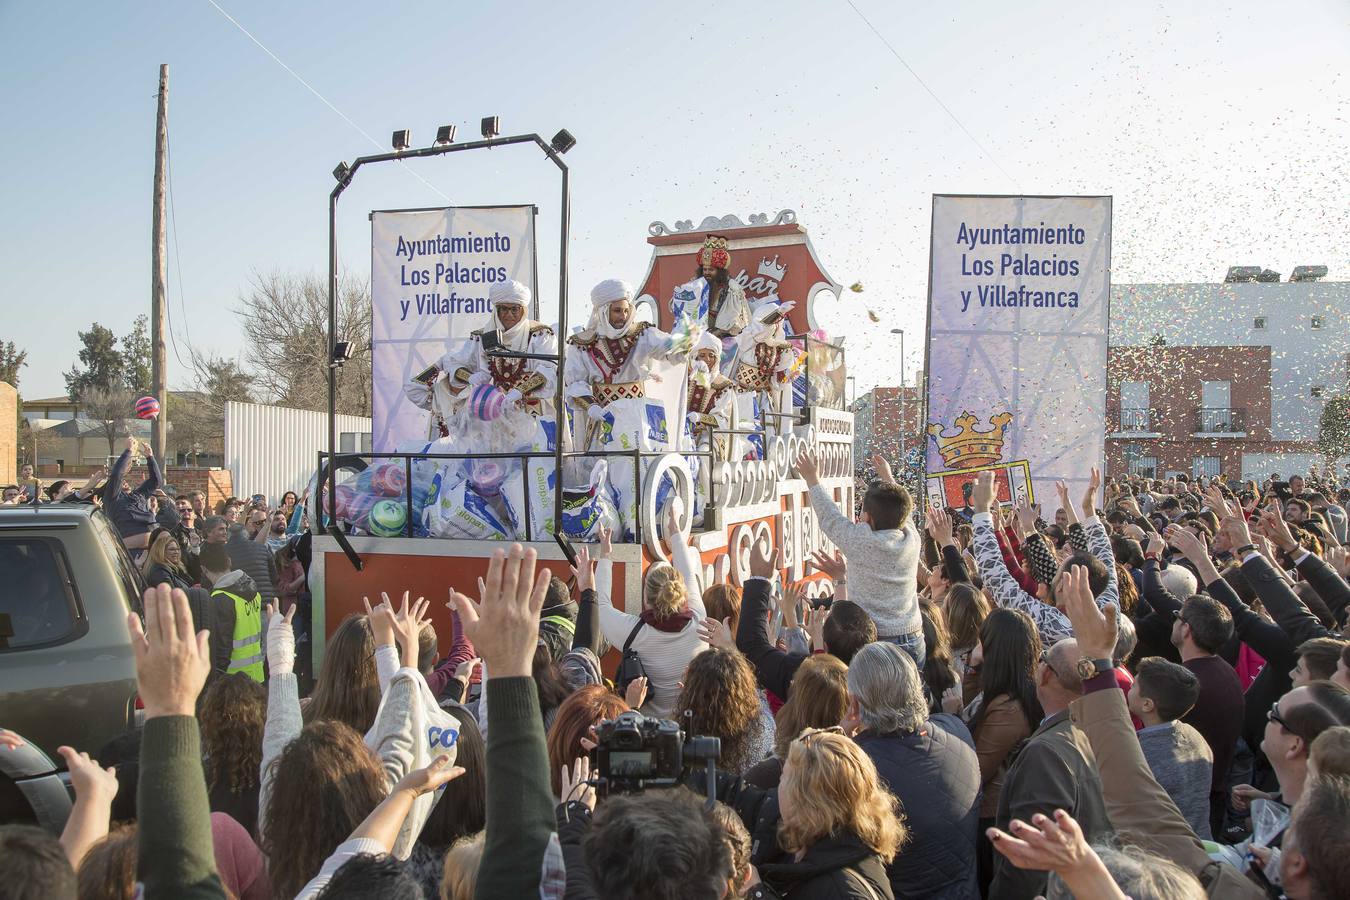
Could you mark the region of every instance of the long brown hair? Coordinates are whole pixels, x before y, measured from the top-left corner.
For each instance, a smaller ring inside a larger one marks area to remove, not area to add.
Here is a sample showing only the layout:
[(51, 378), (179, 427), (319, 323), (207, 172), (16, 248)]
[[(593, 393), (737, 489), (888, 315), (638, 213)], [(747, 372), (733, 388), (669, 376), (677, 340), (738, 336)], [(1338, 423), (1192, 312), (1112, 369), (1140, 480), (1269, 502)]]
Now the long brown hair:
[(309, 723), (325, 719), (343, 722), (362, 734), (366, 733), (374, 723), (381, 696), (374, 656), (375, 649), (373, 636), (366, 616), (353, 614), (344, 619), (327, 644), (318, 680), (304, 711), (304, 720)]
[(979, 641), (980, 630), (984, 620), (990, 614), (991, 606), (983, 591), (969, 584), (958, 583), (952, 585), (945, 595), (944, 602), (947, 619), (950, 646), (955, 650), (964, 651), (973, 648)]
[(455, 765), (464, 769), (464, 774), (448, 783), (433, 807), (418, 839), (423, 845), (442, 852), (461, 839), (479, 832), (485, 827), (486, 815), (485, 780), (485, 743), (479, 727), (471, 713), (460, 706), (449, 710), (460, 723)]
[(711, 647), (692, 658), (675, 708), (682, 718), (686, 711), (692, 713), (688, 720), (689, 734), (718, 737), (721, 741), (720, 767), (730, 772), (741, 773), (760, 760), (750, 758), (752, 751), (751, 743), (757, 732), (756, 725), (760, 715), (760, 705), (754, 673), (744, 656), (738, 652)]
[(725, 619), (730, 618), (729, 626), (732, 635), (736, 634), (742, 602), (741, 589), (725, 582), (709, 586), (703, 593), (702, 598), (708, 618), (721, 622)]
[(779, 788), (780, 796), (786, 795), (785, 812), (779, 827), (780, 844), (789, 852), (805, 850), (826, 837), (850, 831), (889, 864), (907, 837), (897, 799), (883, 787), (874, 763), (852, 739), (838, 733), (813, 733), (791, 742)]
[(613, 718), (628, 708), (626, 702), (602, 685), (594, 684), (581, 687), (566, 698), (558, 708), (547, 737), (547, 745), (550, 778), (554, 797), (561, 793), (560, 770), (585, 754), (581, 739), (588, 736), (589, 728), (602, 720)]
[(293, 898), (318, 871), (326, 859), (388, 794), (384, 772), (375, 754), (367, 747), (359, 733), (342, 722), (325, 720), (308, 724), (271, 764), (271, 792), (260, 845), (266, 858), (274, 897), (282, 900)]
[(775, 718), (776, 728), (775, 756), (782, 760), (786, 758), (790, 744), (804, 729), (827, 727), (840, 724), (847, 710), (847, 666), (835, 656), (823, 653), (812, 655), (803, 661), (793, 677), (790, 696), (779, 710)]
[(258, 789), (267, 701), (267, 689), (242, 672), (221, 676), (205, 693), (198, 716), (200, 724), (207, 782), (212, 789), (223, 785), (238, 794)]

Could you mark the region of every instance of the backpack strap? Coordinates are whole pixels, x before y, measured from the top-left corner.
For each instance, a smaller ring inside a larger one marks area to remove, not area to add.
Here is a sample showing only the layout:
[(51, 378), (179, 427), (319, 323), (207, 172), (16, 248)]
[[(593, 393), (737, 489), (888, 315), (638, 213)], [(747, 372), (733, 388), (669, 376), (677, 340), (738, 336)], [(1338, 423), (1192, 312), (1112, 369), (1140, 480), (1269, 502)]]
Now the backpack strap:
[(633, 628), (623, 645), (622, 652), (627, 653), (636, 636), (645, 623), (640, 618), (637, 623)]
[(872, 900), (881, 900), (881, 895), (877, 893), (876, 889), (870, 880), (859, 870), (851, 866), (842, 868), (847, 879), (855, 880), (863, 886)]

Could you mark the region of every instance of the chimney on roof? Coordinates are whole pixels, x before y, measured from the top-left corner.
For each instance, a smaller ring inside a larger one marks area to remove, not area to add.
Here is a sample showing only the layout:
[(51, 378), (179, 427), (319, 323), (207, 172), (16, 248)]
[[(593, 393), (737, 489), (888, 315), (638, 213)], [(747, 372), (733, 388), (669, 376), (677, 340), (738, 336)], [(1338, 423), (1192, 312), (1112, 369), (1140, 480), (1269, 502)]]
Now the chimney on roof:
[(1265, 269), (1257, 277), (1257, 282), (1270, 283), (1278, 283), (1281, 279), (1279, 273), (1269, 269)]
[(1327, 275), (1329, 269), (1324, 265), (1309, 265), (1295, 267), (1289, 278), (1289, 282), (1310, 282), (1319, 280)]
[(1228, 269), (1225, 279), (1225, 283), (1240, 283), (1257, 281), (1260, 277), (1262, 273), (1262, 267), (1258, 266), (1233, 266)]

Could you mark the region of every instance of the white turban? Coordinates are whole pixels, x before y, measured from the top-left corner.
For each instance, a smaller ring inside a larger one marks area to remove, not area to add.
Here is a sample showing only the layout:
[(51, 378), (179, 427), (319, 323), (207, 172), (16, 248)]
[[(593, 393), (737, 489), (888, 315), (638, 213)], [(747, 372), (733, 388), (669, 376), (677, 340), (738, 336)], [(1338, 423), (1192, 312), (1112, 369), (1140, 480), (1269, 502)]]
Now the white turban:
[(599, 308), (622, 299), (631, 299), (633, 295), (633, 290), (630, 284), (618, 279), (608, 279), (598, 283), (591, 291), (591, 300), (594, 307)]
[(695, 356), (700, 352), (705, 351), (711, 351), (720, 358), (723, 349), (721, 341), (718, 337), (710, 332), (704, 331), (694, 347), (693, 352)]
[[(492, 307), (492, 325), (499, 333), (500, 339), (509, 349), (519, 352), (526, 349), (530, 324), (528, 317), (528, 307), (532, 295), (528, 286), (514, 280), (493, 283), (489, 290), (489, 301)], [(505, 328), (497, 314), (497, 307), (504, 304), (526, 307), (526, 314), (510, 329)]]
[(617, 327), (610, 324), (608, 306), (622, 300), (630, 300), (633, 295), (632, 285), (618, 279), (607, 279), (595, 285), (591, 292), (591, 299), (593, 306), (589, 327), (601, 336), (612, 339), (622, 337), (630, 331), (636, 320), (635, 314), (630, 313), (628, 320), (623, 326)]
[(513, 280), (493, 283), (489, 291), (489, 300), (492, 306), (504, 303), (528, 306), (532, 296), (530, 289), (520, 282)]

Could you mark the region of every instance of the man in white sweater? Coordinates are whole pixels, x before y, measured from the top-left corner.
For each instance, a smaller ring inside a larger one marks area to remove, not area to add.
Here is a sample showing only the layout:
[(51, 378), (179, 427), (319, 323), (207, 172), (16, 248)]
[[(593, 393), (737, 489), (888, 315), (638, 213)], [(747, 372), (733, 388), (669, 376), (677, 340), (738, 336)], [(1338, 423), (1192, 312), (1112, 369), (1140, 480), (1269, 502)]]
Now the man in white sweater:
[(874, 621), (879, 640), (895, 643), (910, 653), (921, 672), (926, 655), (917, 595), (917, 571), (921, 539), (909, 518), (914, 502), (906, 489), (896, 484), (883, 482), (870, 486), (862, 503), (862, 521), (855, 523), (841, 513), (835, 501), (819, 483), (818, 461), (813, 450), (807, 450), (797, 459), (797, 471), (809, 487), (809, 497), (822, 531), (844, 554), (848, 561), (849, 599), (863, 608)]

